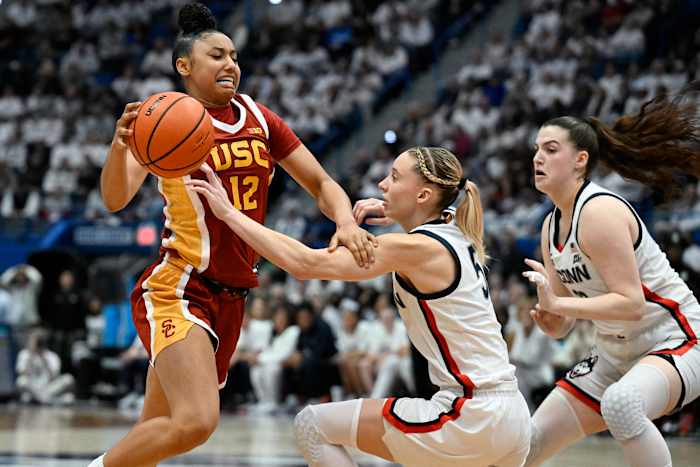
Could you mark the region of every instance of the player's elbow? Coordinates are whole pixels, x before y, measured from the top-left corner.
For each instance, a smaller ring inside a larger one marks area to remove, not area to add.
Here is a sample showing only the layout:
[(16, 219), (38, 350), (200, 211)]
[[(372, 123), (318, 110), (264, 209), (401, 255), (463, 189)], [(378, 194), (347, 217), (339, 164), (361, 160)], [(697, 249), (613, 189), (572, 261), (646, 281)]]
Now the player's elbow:
[(102, 196), (103, 202), (106, 208), (110, 213), (114, 213), (119, 211), (124, 208), (126, 203), (120, 201), (110, 197)]

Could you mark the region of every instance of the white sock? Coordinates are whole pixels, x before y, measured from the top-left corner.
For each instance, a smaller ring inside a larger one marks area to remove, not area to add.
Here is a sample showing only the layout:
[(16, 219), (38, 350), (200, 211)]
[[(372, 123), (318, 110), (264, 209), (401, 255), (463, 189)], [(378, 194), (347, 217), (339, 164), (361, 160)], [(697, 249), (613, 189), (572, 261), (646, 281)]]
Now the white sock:
[(103, 460), (103, 459), (105, 455), (104, 453), (97, 458), (92, 461), (88, 466), (89, 467), (104, 467)]

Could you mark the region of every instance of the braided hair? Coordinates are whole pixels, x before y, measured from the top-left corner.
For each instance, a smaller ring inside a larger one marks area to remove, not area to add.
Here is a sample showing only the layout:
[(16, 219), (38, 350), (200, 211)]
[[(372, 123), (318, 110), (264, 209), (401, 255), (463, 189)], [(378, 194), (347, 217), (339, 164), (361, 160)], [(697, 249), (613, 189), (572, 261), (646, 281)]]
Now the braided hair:
[(488, 258), (485, 249), (483, 238), (483, 214), (478, 187), (472, 182), (463, 177), (463, 169), (457, 157), (447, 149), (436, 147), (413, 147), (406, 151), (416, 159), (416, 171), (426, 182), (438, 185), (438, 204), (443, 214), (449, 214), (453, 216), (456, 224), (462, 232), (472, 243), (480, 261), (484, 264)]

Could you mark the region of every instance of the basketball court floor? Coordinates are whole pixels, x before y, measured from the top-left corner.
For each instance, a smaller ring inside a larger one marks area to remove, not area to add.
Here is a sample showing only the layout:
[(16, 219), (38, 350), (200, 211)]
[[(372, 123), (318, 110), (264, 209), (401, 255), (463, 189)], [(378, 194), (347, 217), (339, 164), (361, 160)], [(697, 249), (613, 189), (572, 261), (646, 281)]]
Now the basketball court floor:
[[(124, 414), (115, 410), (97, 407), (59, 408), (7, 405), (0, 407), (0, 466), (69, 467), (86, 467), (90, 460), (107, 449), (126, 433), (135, 419), (135, 414)], [(288, 467), (306, 465), (292, 442), (292, 417), (288, 415), (270, 416), (256, 416), (223, 414), (219, 428), (205, 445), (188, 454), (161, 464), (167, 466), (209, 467), (214, 466), (283, 466)], [(573, 446), (548, 463), (547, 467), (603, 467), (624, 465), (621, 451), (609, 436), (597, 436)], [(669, 442), (675, 467), (700, 467), (700, 439), (674, 439)], [(385, 466), (394, 465), (362, 454), (354, 453), (361, 466)]]

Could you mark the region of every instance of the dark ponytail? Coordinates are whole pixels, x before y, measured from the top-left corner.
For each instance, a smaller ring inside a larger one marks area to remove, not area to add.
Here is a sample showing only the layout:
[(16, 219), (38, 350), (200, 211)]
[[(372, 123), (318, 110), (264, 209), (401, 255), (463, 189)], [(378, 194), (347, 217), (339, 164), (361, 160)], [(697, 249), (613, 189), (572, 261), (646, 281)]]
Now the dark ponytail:
[(576, 148), (590, 153), (585, 176), (589, 176), (599, 160), (625, 178), (635, 180), (671, 196), (679, 192), (681, 187), (680, 181), (688, 175), (700, 178), (700, 120), (698, 116), (698, 92), (700, 88), (700, 80), (688, 85), (675, 96), (661, 95), (644, 104), (637, 115), (619, 117), (610, 128), (596, 118), (579, 119), (574, 117), (559, 117), (546, 122), (543, 126), (558, 126), (569, 130), (570, 139)]
[(183, 6), (180, 10), (178, 16), (178, 24), (180, 31), (177, 37), (173, 48), (172, 61), (173, 68), (177, 74), (176, 62), (178, 58), (190, 55), (194, 41), (203, 35), (210, 32), (216, 32), (217, 24), (214, 16), (208, 7), (200, 3), (190, 3)]

